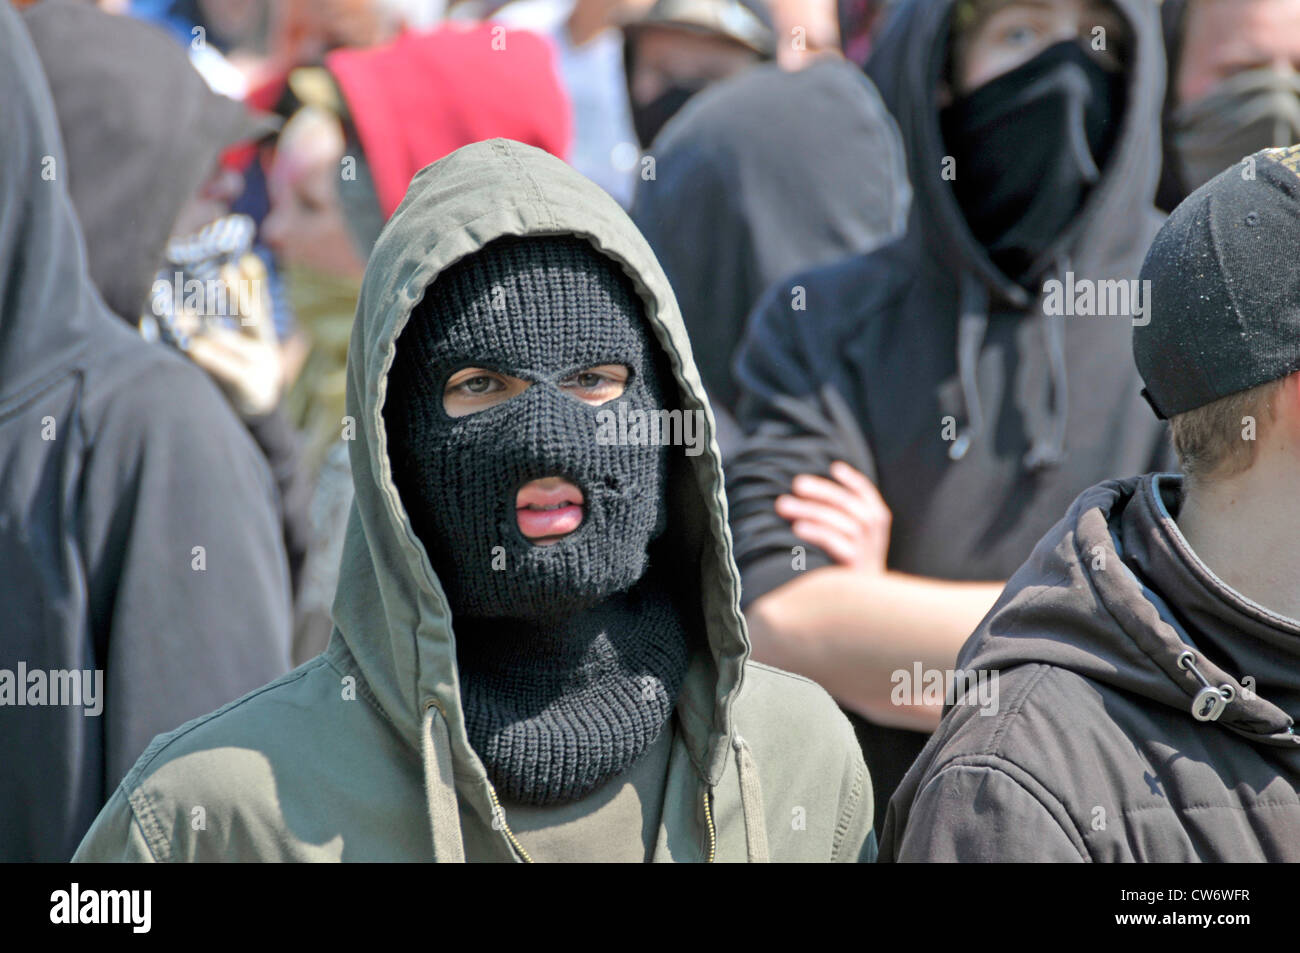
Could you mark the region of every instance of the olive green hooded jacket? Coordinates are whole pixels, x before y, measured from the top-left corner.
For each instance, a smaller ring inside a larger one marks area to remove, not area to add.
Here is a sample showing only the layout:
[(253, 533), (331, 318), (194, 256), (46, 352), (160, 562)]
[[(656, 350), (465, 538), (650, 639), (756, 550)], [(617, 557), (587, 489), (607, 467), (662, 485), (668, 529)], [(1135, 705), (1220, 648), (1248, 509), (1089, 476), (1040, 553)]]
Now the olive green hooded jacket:
[(525, 859), (479, 758), (469, 745), (460, 701), (452, 620), (446, 597), (404, 510), (392, 477), (381, 413), (396, 340), (426, 288), (449, 265), (503, 235), (577, 234), (586, 238), (631, 276), (673, 369), (682, 409), (701, 413), (706, 426), (702, 453), (683, 454), (668, 487), (673, 552), (681, 552), (680, 578), (699, 581), (699, 610), (709, 643), (695, 652), (675, 709), (672, 747), (653, 861), (871, 861), (876, 854), (870, 781), (851, 727), (824, 690), (803, 678), (750, 661), (712, 417), (670, 287), (650, 248), (615, 201), (568, 166), (540, 150), (500, 138), (465, 147), (419, 172), (374, 249), (364, 280), (349, 356), (347, 409), (356, 426), (350, 448), (356, 495), (348, 526), (328, 650), (285, 677), (153, 741), (104, 808), (74, 860), (207, 861), (517, 861)]

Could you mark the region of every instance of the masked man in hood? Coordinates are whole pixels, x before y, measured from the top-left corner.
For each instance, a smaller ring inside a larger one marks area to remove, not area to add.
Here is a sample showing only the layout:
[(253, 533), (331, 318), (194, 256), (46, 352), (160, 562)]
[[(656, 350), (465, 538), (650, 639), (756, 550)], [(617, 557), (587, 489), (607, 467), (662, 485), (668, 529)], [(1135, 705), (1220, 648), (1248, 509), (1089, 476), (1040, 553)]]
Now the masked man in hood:
[[(358, 424), (350, 449), (356, 492), (334, 607), (335, 628), (327, 651), (278, 682), (154, 742), (78, 850), (81, 860), (858, 861), (875, 856), (870, 783), (850, 726), (826, 693), (808, 680), (749, 662), (712, 419), (670, 288), (650, 249), (613, 198), (552, 155), (499, 138), (464, 147), (418, 173), (368, 262), (349, 355), (347, 408)], [(205, 807), (205, 828), (190, 823), (194, 804)]]
[(1164, 124), (1165, 158), (1158, 198), (1159, 207), (1170, 211), (1189, 193), (1248, 154), (1270, 147), (1284, 147), (1300, 141), (1300, 3), (1290, 0), (1165, 0), (1161, 8), (1168, 62), (1168, 79)]
[(959, 666), (983, 684), (992, 678), (999, 703), (986, 712), (960, 697), (890, 803), (881, 854), (889, 859), (963, 861), (1300, 861), (1300, 643), (1300, 577), (1295, 570), (1300, 528), (1295, 492), (1300, 458), (1300, 277), (1289, 264), (1300, 239), (1300, 147), (1262, 151), (1219, 175), (1176, 209), (1153, 243), (1141, 273), (1152, 285), (1153, 320), (1134, 331), (1133, 352), (1153, 410), (1168, 419), (1184, 476), (1166, 473), (1106, 482), (1085, 491), (1040, 543), (961, 654)]
[(211, 90), (174, 38), (150, 24), (108, 13), (76, 0), (43, 0), (21, 14), (48, 77), (68, 157), (68, 187), (85, 235), (89, 270), (106, 305), (152, 340), (170, 320), (183, 332), (170, 340), (221, 387), (264, 455), (277, 484), (279, 513), (292, 586), (296, 592), (307, 547), (310, 488), (301, 470), (298, 435), (280, 408), (281, 352), (270, 317), (269, 277), (261, 260), (249, 251), (255, 226), (249, 216), (229, 214), (243, 187), (243, 176), (220, 162), (224, 151), (268, 134), (273, 119)]
[(348, 419), (344, 405), (348, 345), (365, 265), (384, 224), (398, 206), (412, 177), (423, 167), (466, 143), (497, 137), (513, 138), (564, 156), (570, 139), (570, 110), (545, 41), (526, 31), (508, 31), (498, 45), (491, 25), (469, 28), (446, 26), (431, 31), (409, 32), (383, 47), (333, 50), (322, 66), (298, 68), (288, 76), (289, 100), (301, 103), (280, 132), (268, 179), (271, 208), (261, 232), (285, 270), (289, 295), (308, 353), (285, 398), (286, 411), (305, 434), (304, 464), (315, 485), (311, 503), (311, 533), (298, 594), (293, 657), (299, 663), (324, 651), (332, 628), (330, 614), (353, 487), (348, 467)]
[(915, 195), (905, 236), (869, 254), (789, 277), (768, 290), (753, 316), (737, 357), (738, 417), (746, 438), (728, 472), (731, 510), (748, 616), (758, 657), (821, 682), (855, 716), (877, 793), (892, 791), (939, 720), (942, 699), (922, 690), (953, 667), (957, 652), (1035, 543), (1081, 489), (1107, 478), (1159, 468), (1168, 450), (1161, 425), (1143, 414), (1138, 382), (1127, 356), (1129, 336), (1147, 303), (1131, 286), (1160, 217), (1151, 206), (1159, 160), (1158, 123), (1164, 68), (1154, 7), (1138, 0), (901, 0), (892, 11), (868, 70), (899, 125)]
[(0, 639), (0, 860), (65, 861), (149, 740), (288, 671), (290, 610), (286, 558), (276, 522), (274, 483), (255, 445), (204, 372), (168, 349), (147, 344), (105, 305), (88, 271), (52, 99), (30, 38), (9, 4), (0, 4), (0, 242), (0, 575), (4, 588), (5, 617)]

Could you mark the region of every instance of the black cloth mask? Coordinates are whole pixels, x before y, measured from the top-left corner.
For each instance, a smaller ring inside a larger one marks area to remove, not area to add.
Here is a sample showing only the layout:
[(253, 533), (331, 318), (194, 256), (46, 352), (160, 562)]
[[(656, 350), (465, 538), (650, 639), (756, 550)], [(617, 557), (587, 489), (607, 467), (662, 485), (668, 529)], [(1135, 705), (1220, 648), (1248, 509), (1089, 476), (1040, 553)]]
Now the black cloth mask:
[[(647, 546), (663, 527), (666, 448), (656, 444), (637, 446), (602, 445), (597, 439), (600, 410), (658, 412), (663, 400), (649, 329), (631, 282), (614, 263), (578, 237), (508, 238), (493, 242), (444, 271), (430, 287), (399, 338), (384, 410), (395, 482), (457, 617), (515, 620), (543, 624), (569, 617), (635, 585), (647, 568)], [(551, 545), (537, 546), (521, 534), (516, 518), (516, 493), (524, 483), (548, 476), (562, 476), (582, 490), (584, 515), (580, 528)], [(456, 419), (445, 412), (442, 394), (450, 375), (466, 367), (479, 367), (532, 382), (525, 391), (499, 404)], [(624, 364), (631, 373), (621, 398), (591, 406), (561, 388), (561, 382), (578, 372), (603, 364)]]
[(991, 80), (943, 110), (940, 119), (946, 146), (956, 161), (954, 191), (972, 232), (1007, 276), (1020, 281), (1066, 228), (1100, 177), (1123, 115), (1126, 73), (1107, 71), (1075, 41), (1055, 44), (1018, 68)]
[(648, 103), (640, 104), (633, 100), (630, 107), (633, 125), (642, 149), (648, 149), (663, 126), (703, 87), (698, 84), (689, 86), (681, 84), (673, 84)]

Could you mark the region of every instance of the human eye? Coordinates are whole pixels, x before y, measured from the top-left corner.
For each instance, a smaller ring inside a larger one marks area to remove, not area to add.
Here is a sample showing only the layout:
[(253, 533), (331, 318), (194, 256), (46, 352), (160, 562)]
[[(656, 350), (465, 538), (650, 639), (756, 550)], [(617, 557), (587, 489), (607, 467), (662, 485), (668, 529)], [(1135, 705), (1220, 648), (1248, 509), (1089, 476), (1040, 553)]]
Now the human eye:
[(602, 365), (582, 370), (563, 380), (561, 384), (564, 388), (583, 400), (592, 403), (601, 403), (619, 397), (624, 392), (630, 373), (629, 369), (622, 365)]
[(502, 388), (502, 381), (490, 375), (479, 375), (463, 381), (456, 386), (463, 392), (472, 395), (482, 395), (491, 393)]
[(998, 41), (1004, 45), (1015, 48), (1023, 48), (1033, 45), (1038, 39), (1038, 32), (1029, 26), (1022, 24), (1018, 25), (1011, 25), (1004, 29), (998, 37)]
[(987, 43), (1006, 52), (1025, 54), (1048, 45), (1049, 35), (1061, 28), (1050, 15), (1039, 9), (1013, 3), (993, 13), (986, 22), (981, 31)]
[(451, 416), (459, 416), (486, 408), (516, 395), (527, 387), (527, 383), (486, 369), (471, 367), (457, 372), (449, 378), (444, 388), (443, 399), (444, 408)]

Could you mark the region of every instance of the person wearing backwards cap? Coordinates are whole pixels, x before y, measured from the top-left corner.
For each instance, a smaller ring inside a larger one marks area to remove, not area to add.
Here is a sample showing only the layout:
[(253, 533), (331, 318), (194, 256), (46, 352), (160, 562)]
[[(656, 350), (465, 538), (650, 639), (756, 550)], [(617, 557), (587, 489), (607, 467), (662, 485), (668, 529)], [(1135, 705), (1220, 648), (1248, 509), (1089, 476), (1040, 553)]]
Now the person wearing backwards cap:
[(958, 666), (996, 684), (996, 704), (980, 708), (959, 697), (889, 805), (882, 840), (881, 859), (965, 861), (1297, 861), (1300, 853), (1300, 637), (1300, 511), (1294, 496), (1300, 473), (1300, 274), (1291, 265), (1300, 242), (1300, 146), (1257, 152), (1201, 187), (1177, 208), (1156, 236), (1140, 275), (1149, 286), (1150, 323), (1134, 329), (1134, 354), (1149, 404), (1169, 422), (1184, 475), (1158, 473), (1099, 484), (1084, 492), (1009, 583), (998, 603), (962, 651)]

